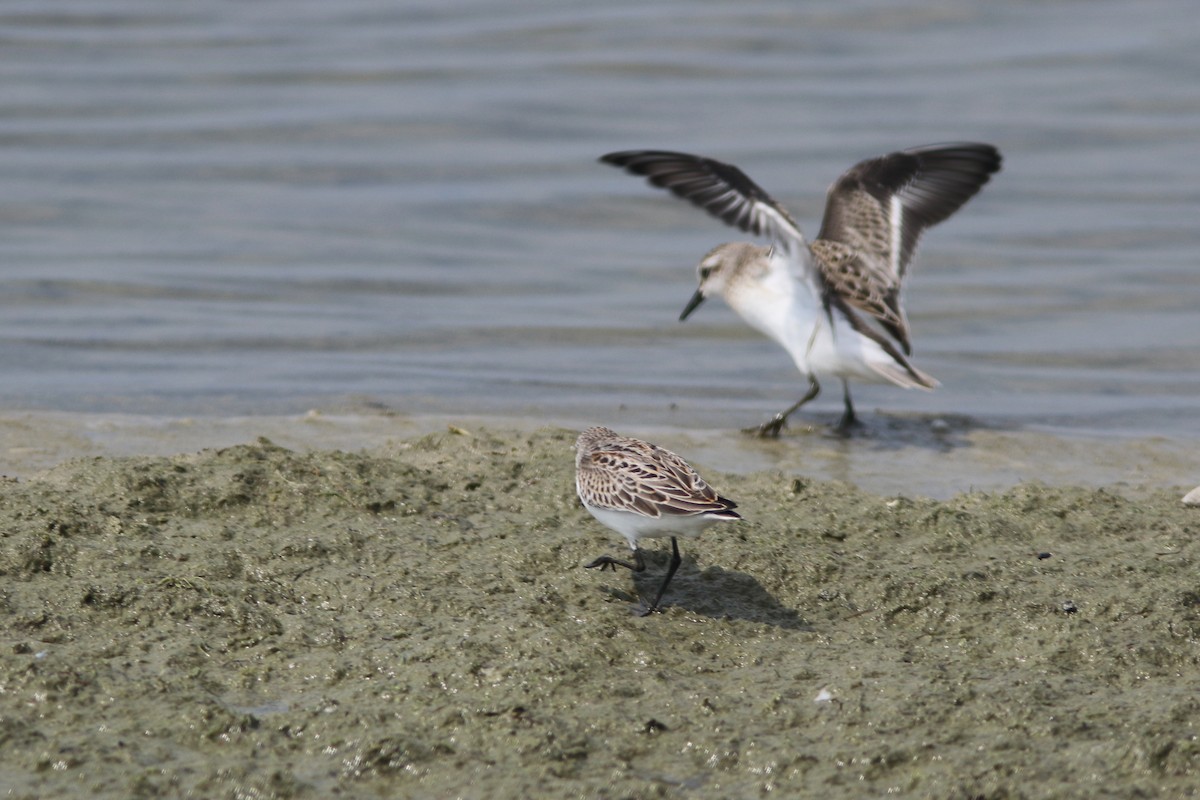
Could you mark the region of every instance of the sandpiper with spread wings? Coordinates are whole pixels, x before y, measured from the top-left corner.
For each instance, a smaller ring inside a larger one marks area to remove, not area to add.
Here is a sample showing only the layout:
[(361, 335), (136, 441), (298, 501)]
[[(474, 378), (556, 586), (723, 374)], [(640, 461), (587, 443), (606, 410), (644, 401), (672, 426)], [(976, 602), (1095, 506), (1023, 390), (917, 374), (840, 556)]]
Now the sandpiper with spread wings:
[(639, 439), (621, 436), (606, 427), (592, 427), (582, 432), (576, 442), (576, 489), (582, 504), (597, 520), (625, 537), (633, 553), (633, 563), (604, 555), (584, 566), (603, 569), (619, 566), (638, 572), (645, 571), (645, 563), (638, 543), (641, 538), (671, 537), (672, 555), (665, 577), (654, 599), (643, 611), (643, 616), (656, 611), (667, 587), (681, 562), (676, 536), (696, 536), (716, 522), (741, 519), (734, 502), (719, 496), (689, 464), (673, 452)]
[(789, 213), (736, 166), (692, 154), (666, 151), (626, 151), (607, 154), (600, 160), (644, 177), (743, 231), (770, 239), (769, 247), (743, 242), (721, 244), (703, 257), (698, 266), (699, 287), (679, 318), (683, 321), (707, 296), (720, 295), (750, 325), (784, 347), (810, 385), (801, 400), (754, 430), (761, 436), (777, 436), (790, 414), (820, 393), (820, 380), (837, 377), (843, 383), (844, 409), (838, 428), (844, 431), (857, 422), (849, 390), (849, 380), (892, 384), (906, 388), (934, 389), (938, 381), (913, 365), (910, 332), (901, 297), (902, 285), (922, 231), (950, 216), (979, 191), (1000, 167), (1001, 155), (991, 144), (959, 142), (912, 148), (859, 162), (838, 178), (828, 190), (823, 222), (816, 238), (809, 243)]

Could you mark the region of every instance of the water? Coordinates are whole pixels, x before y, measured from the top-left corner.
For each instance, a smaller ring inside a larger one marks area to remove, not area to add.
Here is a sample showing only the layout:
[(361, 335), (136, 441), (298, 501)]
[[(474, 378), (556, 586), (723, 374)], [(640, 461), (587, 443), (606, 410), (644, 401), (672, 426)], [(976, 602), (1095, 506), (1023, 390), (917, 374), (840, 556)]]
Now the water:
[[(247, 415), (300, 413), (311, 407), (484, 414), (722, 429), (760, 422), (804, 389), (785, 354), (714, 301), (681, 325), (675, 319), (694, 288), (693, 265), (712, 245), (740, 236), (682, 202), (595, 161), (604, 151), (671, 147), (739, 163), (815, 234), (827, 184), (852, 162), (896, 148), (952, 139), (990, 140), (1005, 152), (1004, 170), (959, 214), (924, 238), (907, 295), (918, 364), (944, 384), (932, 395), (873, 385), (854, 390), (865, 414), (961, 415), (985, 424), (1073, 435), (1200, 437), (1200, 89), (1193, 3), (1181, 0), (974, 4), (947, 2), (680, 3), (406, 2), (85, 0), (50, 4), (28, 0), (0, 10), (4, 102), (0, 108), (0, 343), (0, 408), (98, 413)], [(817, 419), (836, 420), (841, 392), (829, 390), (811, 406)]]

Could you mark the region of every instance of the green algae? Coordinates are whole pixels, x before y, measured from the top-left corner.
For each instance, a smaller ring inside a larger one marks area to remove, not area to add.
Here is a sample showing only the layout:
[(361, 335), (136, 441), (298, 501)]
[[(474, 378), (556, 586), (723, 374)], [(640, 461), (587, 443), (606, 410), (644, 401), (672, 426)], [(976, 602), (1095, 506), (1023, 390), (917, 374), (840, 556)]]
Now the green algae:
[(288, 451), (265, 441), (187, 456), (77, 459), (27, 481), (6, 481), (0, 500), (0, 747), (0, 782), (11, 797), (466, 797), (867, 796), (893, 794), (938, 798), (1196, 796), (1200, 782), (1200, 580), (1197, 565), (1200, 511), (1181, 505), (1178, 490), (1129, 497), (1114, 490), (1023, 484), (1005, 492), (963, 494), (945, 501), (869, 495), (850, 486), (769, 473), (706, 476), (747, 518), (682, 543), (684, 559), (661, 614), (639, 619), (630, 607), (656, 584), (666, 553), (651, 552), (646, 576), (589, 572), (580, 565), (623, 544), (584, 512), (573, 495), (573, 431), (438, 433), (365, 453)]

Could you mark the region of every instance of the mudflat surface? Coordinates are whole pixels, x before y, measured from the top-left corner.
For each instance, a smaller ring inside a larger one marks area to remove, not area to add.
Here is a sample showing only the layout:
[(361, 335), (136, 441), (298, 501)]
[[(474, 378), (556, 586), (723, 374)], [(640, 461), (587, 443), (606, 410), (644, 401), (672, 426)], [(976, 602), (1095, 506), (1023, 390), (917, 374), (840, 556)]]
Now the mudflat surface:
[(582, 563), (625, 546), (584, 512), (573, 495), (573, 429), (514, 430), (471, 428), (402, 439), (363, 452), (287, 450), (266, 440), (188, 455), (83, 458), (3, 484), (0, 496), (0, 782), (9, 797), (595, 797), (912, 796), (947, 798), (1194, 796), (1200, 791), (1200, 584), (1197, 567), (1200, 509), (1181, 504), (1185, 483), (1158, 491), (1031, 484), (934, 500), (874, 493), (779, 471), (723, 474), (682, 450), (747, 518), (681, 543), (685, 561), (659, 614), (639, 619), (630, 608), (658, 582), (666, 552), (652, 548), (645, 576), (583, 570)]

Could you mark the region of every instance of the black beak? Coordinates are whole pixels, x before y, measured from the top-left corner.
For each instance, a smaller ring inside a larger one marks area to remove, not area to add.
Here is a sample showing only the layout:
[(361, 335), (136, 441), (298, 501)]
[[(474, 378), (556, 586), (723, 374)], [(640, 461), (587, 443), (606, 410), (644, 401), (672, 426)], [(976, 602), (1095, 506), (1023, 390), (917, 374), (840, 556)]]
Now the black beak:
[(680, 315), (679, 320), (684, 321), (705, 299), (705, 294), (698, 288), (683, 310)]

